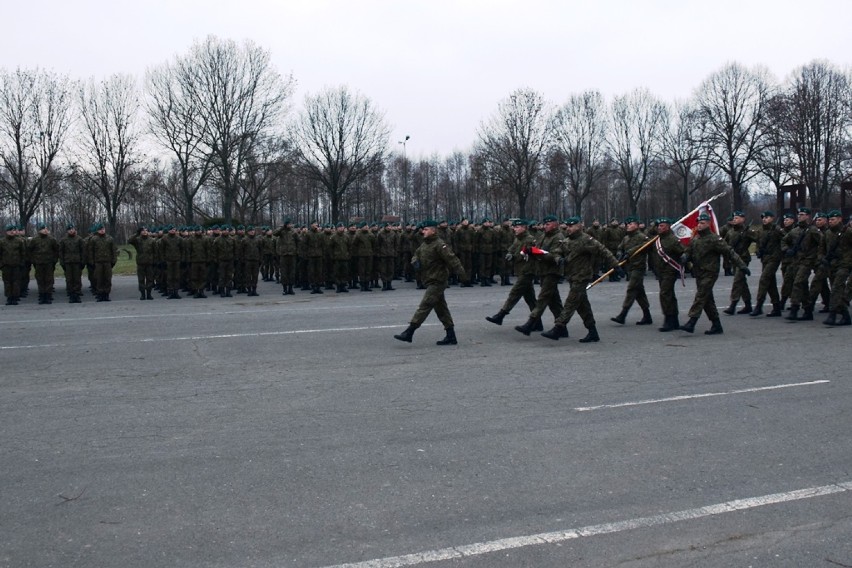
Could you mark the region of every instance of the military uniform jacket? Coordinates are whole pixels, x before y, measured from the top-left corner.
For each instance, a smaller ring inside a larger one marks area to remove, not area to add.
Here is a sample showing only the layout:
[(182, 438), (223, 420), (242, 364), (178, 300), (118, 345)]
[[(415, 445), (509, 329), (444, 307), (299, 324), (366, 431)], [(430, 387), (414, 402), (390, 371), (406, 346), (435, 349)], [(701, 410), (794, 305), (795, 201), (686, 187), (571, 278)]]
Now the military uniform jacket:
[[(684, 253), (686, 249), (678, 238), (672, 231), (668, 231), (664, 234), (659, 236), (659, 245), (665, 255), (666, 255), (674, 261), (679, 263), (679, 259)], [(650, 257), (658, 277), (665, 275), (679, 275), (679, 272), (665, 261), (660, 255), (657, 249), (657, 242), (653, 245), (649, 246), (651, 250)]]
[(480, 231), (479, 246), (480, 252), (484, 254), (492, 254), (495, 252), (499, 251), (499, 237), (492, 227), (482, 227)]
[(351, 242), (351, 247), (350, 252), (352, 257), (371, 257), (373, 254), (372, 242), (368, 230), (362, 229), (358, 230)]
[(176, 235), (167, 234), (159, 240), (159, 260), (166, 262), (179, 262), (184, 260), (184, 241), (180, 236)]
[(772, 224), (768, 226), (763, 225), (758, 231), (757, 236), (757, 257), (761, 259), (765, 262), (774, 260), (777, 261), (781, 259), (782, 255), (782, 250), (781, 245), (784, 234), (781, 228), (776, 224)]
[(133, 246), (136, 251), (136, 265), (147, 265), (154, 264), (157, 259), (157, 243), (155, 239), (149, 236), (147, 238), (140, 235), (134, 235), (127, 241)]
[(818, 257), (820, 243), (822, 236), (817, 226), (800, 223), (795, 227), (785, 236), (782, 247), (785, 251), (790, 250), (794, 251), (794, 256), (796, 263), (812, 267), (814, 267)]
[(34, 264), (54, 264), (58, 261), (59, 255), (59, 245), (55, 238), (49, 235), (44, 235), (40, 234), (31, 239), (28, 244), (28, 256), (30, 261)]
[(185, 244), (187, 261), (198, 263), (206, 263), (209, 259), (209, 249), (212, 241), (201, 235), (193, 235), (187, 239)]
[(626, 233), (619, 247), (618, 251), (629, 257), (624, 269), (628, 271), (639, 270), (645, 271), (647, 264), (647, 253), (648, 247), (638, 254), (630, 256), (650, 239), (638, 229), (632, 233)]
[(590, 281), (595, 271), (595, 262), (598, 257), (608, 261), (611, 267), (617, 266), (618, 262), (614, 255), (601, 243), (582, 231), (578, 231), (562, 241), (557, 252), (564, 260), (566, 278), (574, 282)]
[(534, 240), (534, 246), (551, 253), (546, 255), (529, 255), (535, 264), (536, 274), (540, 276), (547, 275), (562, 275), (562, 269), (557, 262), (558, 258), (557, 254), (560, 248), (560, 242), (564, 237), (562, 233), (557, 229), (550, 233), (544, 233)]
[(832, 268), (843, 268), (848, 270), (852, 270), (852, 229), (847, 225), (842, 228), (837, 234), (836, 249), (836, 259), (832, 261)]
[(535, 273), (535, 263), (530, 260), (530, 255), (520, 255), (521, 250), (525, 249), (534, 245), (535, 240), (528, 230), (516, 236), (508, 248), (508, 252), (512, 255), (514, 263), (514, 271), (517, 276)]
[(383, 229), (378, 233), (377, 240), (377, 254), (381, 257), (392, 257), (396, 256), (396, 245), (393, 232)]
[(350, 238), (347, 233), (334, 232), (329, 239), (329, 254), (331, 259), (335, 261), (345, 261), (350, 259)]
[(25, 264), (27, 257), (27, 246), (24, 240), (12, 235), (7, 235), (0, 243), (0, 266), (19, 266)]
[(757, 240), (757, 233), (753, 228), (742, 225), (730, 225), (724, 235), (724, 239), (741, 259), (747, 264), (751, 260), (750, 245)]
[(277, 237), (276, 242), (276, 250), (279, 257), (288, 256), (296, 256), (298, 249), (298, 238), (295, 232), (290, 228), (282, 227), (273, 234)]
[(436, 235), (426, 239), (414, 253), (413, 261), (418, 260), (421, 266), (421, 279), (425, 284), (436, 283), (446, 283), (449, 277), (450, 271), (461, 276), (466, 275), (463, 266), (447, 244)]
[(222, 262), (233, 261), (236, 256), (236, 244), (234, 239), (228, 234), (222, 234), (214, 240), (212, 249), (213, 253), (213, 258), (218, 262)]
[(718, 273), (720, 266), (720, 257), (728, 254), (733, 264), (739, 268), (745, 267), (745, 263), (722, 237), (713, 233), (708, 228), (695, 233), (692, 238), (687, 249), (687, 253), (692, 261), (695, 276), (699, 277), (704, 273)]
[(263, 238), (261, 237), (246, 235), (239, 243), (240, 253), (239, 255), (242, 260), (249, 261), (259, 261), (262, 259), (263, 249)]
[(102, 235), (95, 233), (88, 242), (88, 259), (90, 264), (101, 263), (109, 263), (113, 265), (117, 262), (117, 248), (112, 238), (108, 235)]
[(61, 265), (64, 266), (67, 264), (83, 264), (85, 259), (85, 242), (80, 236), (75, 234), (74, 236), (67, 235), (59, 241), (59, 260)]

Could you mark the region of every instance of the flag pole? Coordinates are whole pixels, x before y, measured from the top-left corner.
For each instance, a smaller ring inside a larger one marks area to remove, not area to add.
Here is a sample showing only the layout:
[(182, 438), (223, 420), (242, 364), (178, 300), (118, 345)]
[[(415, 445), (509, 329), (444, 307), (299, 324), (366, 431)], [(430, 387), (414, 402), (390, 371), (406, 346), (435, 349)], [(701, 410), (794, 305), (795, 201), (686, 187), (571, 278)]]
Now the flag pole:
[[(713, 200), (727, 193), (727, 191), (723, 191), (712, 196), (695, 207), (673, 224), (676, 224), (681, 222), (690, 216), (694, 212), (703, 206), (708, 204)], [(620, 267), (627, 263), (632, 257), (640, 253), (659, 239), (659, 235), (656, 235), (634, 251), (628, 258), (618, 263), (618, 267)], [(615, 270), (615, 268), (611, 268), (596, 280), (586, 286), (586, 290), (590, 289), (611, 275)]]

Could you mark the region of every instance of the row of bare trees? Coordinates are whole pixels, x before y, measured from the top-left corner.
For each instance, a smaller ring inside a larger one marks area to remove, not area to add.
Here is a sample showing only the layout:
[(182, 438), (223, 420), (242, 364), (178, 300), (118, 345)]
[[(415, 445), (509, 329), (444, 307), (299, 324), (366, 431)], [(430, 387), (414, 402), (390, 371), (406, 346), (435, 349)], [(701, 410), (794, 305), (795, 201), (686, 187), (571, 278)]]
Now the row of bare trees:
[(399, 216), (408, 221), (430, 217), (539, 217), (549, 213), (599, 218), (632, 214), (675, 214), (689, 209), (691, 202), (723, 189), (730, 189), (730, 208), (743, 209), (768, 190), (790, 183), (807, 184), (813, 207), (836, 205), (839, 183), (849, 178), (852, 149), (852, 84), (850, 73), (822, 60), (802, 66), (783, 84), (774, 84), (765, 69), (728, 63), (698, 86), (691, 100), (667, 103), (641, 88), (607, 102), (599, 91), (579, 92), (557, 107), (534, 89), (517, 89), (482, 121), (470, 151), (415, 159), (389, 150), (390, 129), (383, 114), (369, 98), (342, 85), (307, 96), (299, 110), (293, 110), (294, 77), (281, 75), (272, 65), (268, 51), (250, 42), (239, 43), (210, 36), (174, 59), (149, 69), (140, 88), (130, 75), (79, 82), (45, 70), (0, 71), (0, 217), (26, 225), (36, 219), (60, 225), (71, 219), (81, 225), (103, 218), (117, 234), (140, 223), (233, 221), (276, 225), (282, 219), (331, 221)]

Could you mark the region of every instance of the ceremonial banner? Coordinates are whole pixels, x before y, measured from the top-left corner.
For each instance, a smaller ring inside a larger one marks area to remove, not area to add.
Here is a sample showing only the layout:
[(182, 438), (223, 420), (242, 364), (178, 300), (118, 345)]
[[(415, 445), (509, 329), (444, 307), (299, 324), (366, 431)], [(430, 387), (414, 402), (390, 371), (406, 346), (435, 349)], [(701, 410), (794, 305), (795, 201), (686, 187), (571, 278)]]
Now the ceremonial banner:
[(717, 219), (709, 201), (703, 202), (689, 213), (671, 226), (672, 233), (685, 245), (688, 245), (696, 229), (698, 221), (698, 216), (703, 213), (710, 215), (711, 219), (710, 224), (710, 228), (713, 233), (718, 234), (719, 230)]

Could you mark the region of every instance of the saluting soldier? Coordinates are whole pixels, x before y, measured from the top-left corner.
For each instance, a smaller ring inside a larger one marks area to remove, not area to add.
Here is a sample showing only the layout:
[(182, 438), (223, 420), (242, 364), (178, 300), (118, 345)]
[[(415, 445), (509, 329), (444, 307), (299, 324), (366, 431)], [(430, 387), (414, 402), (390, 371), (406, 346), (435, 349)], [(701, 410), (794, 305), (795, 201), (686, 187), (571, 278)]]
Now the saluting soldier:
[(747, 276), (751, 274), (744, 262), (721, 236), (713, 233), (710, 228), (711, 218), (709, 214), (703, 213), (698, 216), (697, 230), (690, 242), (685, 253), (681, 259), (681, 264), (686, 265), (691, 259), (693, 266), (693, 272), (696, 282), (696, 294), (692, 305), (688, 313), (689, 321), (679, 329), (693, 334), (696, 323), (702, 312), (706, 313), (711, 322), (711, 328), (704, 333), (708, 335), (722, 334), (723, 330), (713, 295), (713, 287), (718, 279), (720, 267), (720, 257), (727, 255), (733, 264)]
[(358, 277), (361, 292), (371, 292), (370, 282), (369, 284), (373, 252), (373, 243), (370, 234), (370, 230), (368, 225), (363, 221), (358, 224), (358, 230), (352, 239), (350, 253), (356, 259), (358, 270)]
[(445, 337), (435, 343), (439, 345), (457, 345), (457, 340), (454, 329), (454, 323), (445, 298), (445, 291), (448, 285), (449, 274), (452, 270), (464, 279), (465, 273), (460, 261), (445, 242), (437, 236), (437, 221), (428, 220), (423, 223), (422, 232), (425, 240), (414, 254), (412, 262), (421, 272), (421, 278), (426, 286), (426, 290), (418, 308), (413, 316), (407, 329), (400, 334), (394, 335), (395, 339), (411, 343), (414, 333), (422, 324), (433, 310), (445, 328)]
[(781, 243), (784, 236), (783, 231), (775, 221), (775, 212), (767, 210), (761, 214), (762, 226), (757, 236), (757, 245), (756, 256), (761, 261), (762, 269), (757, 291), (754, 308), (750, 315), (759, 317), (763, 312), (763, 304), (768, 294), (773, 309), (766, 317), (780, 317), (782, 308), (777, 283), (777, 273), (782, 257)]
[(59, 259), (59, 245), (55, 238), (51, 235), (45, 223), (40, 223), (37, 227), (37, 235), (28, 241), (28, 257), (33, 266), (39, 294), (38, 304), (51, 304), (53, 300), (55, 267)]
[(293, 287), (296, 282), (296, 268), (298, 249), (298, 237), (289, 218), (285, 218), (281, 227), (273, 233), (276, 238), (276, 250), (279, 262), (280, 276), (280, 282), (283, 288), (282, 295), (294, 295)]
[(168, 225), (166, 229), (166, 233), (159, 241), (159, 250), (161, 262), (165, 263), (166, 287), (167, 299), (181, 299), (179, 293), (181, 273), (181, 264), (184, 260), (184, 241), (177, 233), (177, 229), (172, 225)]
[(110, 301), (112, 278), (112, 270), (117, 260), (118, 250), (111, 236), (107, 235), (103, 223), (98, 222), (94, 227), (95, 232), (88, 244), (88, 252), (89, 261), (94, 267), (93, 281), (97, 302)]
[(155, 240), (151, 237), (147, 227), (138, 227), (136, 234), (128, 238), (128, 243), (133, 246), (136, 252), (136, 268), (138, 287), (140, 294), (140, 300), (153, 300), (151, 293), (154, 285), (154, 266), (156, 262), (157, 246)]
[[(741, 211), (734, 211), (724, 238), (747, 267), (751, 260), (750, 245), (757, 240), (756, 231), (745, 224), (745, 214)], [(730, 305), (723, 312), (729, 315), (740, 314), (750, 314), (752, 309), (751, 295), (745, 275), (741, 270), (735, 272), (730, 295)], [(740, 299), (745, 304), (739, 311), (735, 310)]]
[(328, 252), (332, 262), (331, 273), (336, 289), (336, 293), (349, 293), (348, 284), (350, 269), (350, 238), (344, 223), (340, 222), (336, 225), (334, 233), (331, 236), (328, 243)]
[(394, 271), (394, 261), (396, 254), (396, 240), (393, 232), (390, 226), (386, 223), (382, 223), (382, 226), (377, 235), (377, 255), (379, 262), (379, 276), (382, 281), (382, 291), (390, 291), (395, 290), (392, 286), (392, 282)]
[(59, 262), (65, 274), (66, 284), (66, 288), (69, 298), (69, 303), (81, 303), (82, 289), (82, 268), (85, 261), (85, 242), (77, 233), (76, 227), (73, 223), (69, 223), (66, 227), (66, 234), (59, 242)]
[(509, 247), (505, 257), (506, 263), (510, 265), (514, 264), (515, 281), (504, 304), (495, 316), (487, 316), (485, 320), (501, 326), (505, 316), (509, 314), (515, 305), (523, 298), (531, 312), (536, 304), (536, 297), (533, 283), (535, 275), (535, 263), (530, 261), (529, 254), (520, 253), (533, 245), (535, 240), (528, 230), (528, 221), (516, 219), (512, 223), (512, 228), (515, 234), (514, 240)]
[(499, 235), (494, 231), (493, 222), (490, 218), (484, 217), (481, 223), (479, 238), (479, 246), (480, 260), (479, 267), (480, 285), (490, 287), (493, 282), (494, 268), (493, 259), (495, 250), (499, 250)]
[[(626, 316), (635, 301), (643, 311), (643, 318), (635, 324), (640, 325), (648, 325), (653, 323), (650, 311), (650, 304), (644, 288), (644, 279), (647, 267), (647, 248), (637, 252), (647, 243), (648, 238), (639, 228), (639, 222), (638, 218), (631, 216), (625, 219), (626, 231), (616, 255), (617, 261), (627, 261), (624, 268), (628, 279), (626, 292), (621, 312), (610, 320), (620, 324), (625, 324)], [(594, 258), (592, 263), (594, 267)]]
[[(454, 240), (453, 249), (463, 266), (466, 274), (469, 279), (474, 273), (473, 266), (473, 255), (475, 235), (474, 231), (470, 225), (469, 219), (463, 217), (458, 225), (454, 235)], [(461, 287), (471, 287), (472, 283), (467, 279), (460, 279)]]
[(596, 342), (600, 340), (586, 288), (595, 270), (594, 264), (598, 258), (603, 258), (608, 265), (614, 268), (618, 266), (618, 260), (605, 246), (583, 231), (583, 225), (579, 217), (570, 217), (565, 222), (567, 235), (555, 251), (557, 263), (565, 268), (565, 275), (570, 287), (560, 314), (556, 317), (553, 328), (540, 334), (544, 337), (554, 340), (569, 336), (566, 326), (575, 313), (580, 316), (587, 331), (586, 336), (580, 339), (580, 343)]

